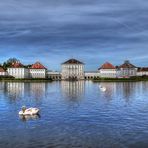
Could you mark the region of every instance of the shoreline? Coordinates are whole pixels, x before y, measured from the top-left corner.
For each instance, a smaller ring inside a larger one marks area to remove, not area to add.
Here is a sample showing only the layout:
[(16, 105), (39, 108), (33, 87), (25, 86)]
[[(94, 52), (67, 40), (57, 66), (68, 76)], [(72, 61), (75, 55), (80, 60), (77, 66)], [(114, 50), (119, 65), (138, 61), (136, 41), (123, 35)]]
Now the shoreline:
[[(148, 77), (133, 77), (129, 78), (97, 78), (86, 80), (87, 79), (81, 80), (76, 80), (79, 81), (85, 81), (100, 82), (141, 82), (148, 81)], [(60, 80), (56, 80), (49, 78), (31, 78), (27, 79), (29, 78), (22, 79), (18, 78), (20, 79), (10, 78), (0, 78), (0, 82), (46, 82), (61, 81), (66, 81), (68, 80), (62, 80), (58, 79)], [(68, 81), (70, 82), (76, 82), (75, 80), (73, 81)]]
[(139, 77), (141, 78), (137, 77), (133, 77), (135, 78), (106, 78), (94, 79), (91, 81), (96, 82), (137, 82), (148, 81), (148, 78), (143, 78)]
[(98, 82), (144, 82), (148, 81), (148, 80), (92, 80), (92, 81), (97, 83)]
[(53, 82), (53, 80), (49, 79), (0, 79), (0, 82)]

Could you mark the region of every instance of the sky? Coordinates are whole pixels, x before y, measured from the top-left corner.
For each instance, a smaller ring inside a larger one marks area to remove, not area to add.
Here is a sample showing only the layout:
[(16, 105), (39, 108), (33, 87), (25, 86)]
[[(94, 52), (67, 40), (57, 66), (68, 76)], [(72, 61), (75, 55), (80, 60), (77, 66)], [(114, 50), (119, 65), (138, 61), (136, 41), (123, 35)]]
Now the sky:
[(121, 65), (125, 60), (129, 60), (137, 66), (148, 66), (148, 0), (0, 0), (0, 63), (2, 63), (9, 58), (14, 57), (19, 59), (24, 64), (31, 64), (39, 61), (43, 64), (50, 70), (60, 70), (61, 66), (61, 63), (71, 58), (75, 58), (85, 63), (85, 70), (97, 70), (98, 67), (105, 62), (108, 61), (115, 65)]

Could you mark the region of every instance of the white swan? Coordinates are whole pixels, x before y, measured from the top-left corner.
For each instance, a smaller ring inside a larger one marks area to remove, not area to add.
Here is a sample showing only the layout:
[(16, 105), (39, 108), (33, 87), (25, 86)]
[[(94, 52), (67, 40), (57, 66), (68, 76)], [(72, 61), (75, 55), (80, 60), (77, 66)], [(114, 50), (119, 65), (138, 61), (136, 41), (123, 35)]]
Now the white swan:
[(39, 109), (37, 108), (30, 108), (26, 109), (26, 107), (22, 107), (22, 109), (19, 113), (19, 115), (35, 115), (39, 113)]
[(100, 85), (99, 87), (101, 91), (105, 92), (106, 91), (106, 87), (104, 87)]

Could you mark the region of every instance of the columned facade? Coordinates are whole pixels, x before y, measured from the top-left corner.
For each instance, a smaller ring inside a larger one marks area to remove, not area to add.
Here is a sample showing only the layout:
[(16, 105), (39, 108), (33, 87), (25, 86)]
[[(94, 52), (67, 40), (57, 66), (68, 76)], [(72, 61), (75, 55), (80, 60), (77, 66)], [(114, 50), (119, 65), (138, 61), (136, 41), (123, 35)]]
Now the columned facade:
[(62, 79), (65, 80), (83, 80), (84, 78), (84, 64), (81, 62), (75, 59), (71, 59), (63, 63), (62, 64)]
[(99, 78), (100, 76), (99, 72), (97, 71), (88, 71), (86, 72), (85, 73), (85, 80), (90, 80), (95, 78)]
[(61, 80), (61, 73), (56, 71), (48, 71), (47, 74), (47, 78), (49, 78), (53, 80)]

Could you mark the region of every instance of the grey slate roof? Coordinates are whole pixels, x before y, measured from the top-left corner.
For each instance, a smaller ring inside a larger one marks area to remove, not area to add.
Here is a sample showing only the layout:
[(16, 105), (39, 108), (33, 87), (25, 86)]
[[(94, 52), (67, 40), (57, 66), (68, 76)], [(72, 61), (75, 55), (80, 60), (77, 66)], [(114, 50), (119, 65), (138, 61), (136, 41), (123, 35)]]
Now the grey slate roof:
[(126, 61), (121, 65), (120, 64), (119, 68), (136, 68), (136, 66), (132, 64), (128, 61)]
[(84, 64), (84, 63), (79, 61), (75, 59), (70, 59), (68, 60), (61, 64)]

